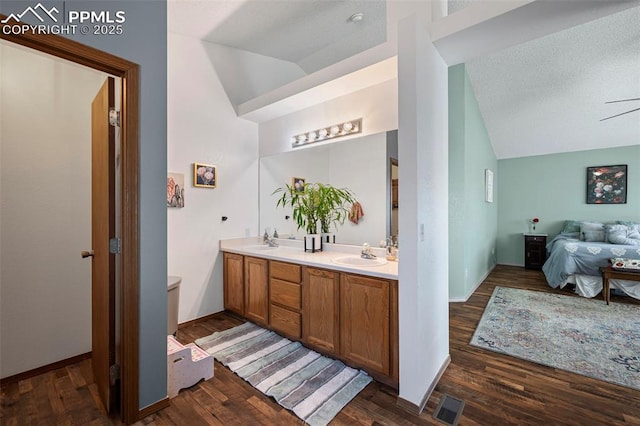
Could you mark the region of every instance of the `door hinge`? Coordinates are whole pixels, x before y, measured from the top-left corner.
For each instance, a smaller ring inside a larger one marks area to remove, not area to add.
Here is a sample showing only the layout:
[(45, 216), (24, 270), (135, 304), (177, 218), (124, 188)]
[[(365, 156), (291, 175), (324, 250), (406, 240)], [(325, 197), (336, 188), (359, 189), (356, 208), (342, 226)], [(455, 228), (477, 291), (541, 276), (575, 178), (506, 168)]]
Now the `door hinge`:
[(120, 254), (121, 252), (122, 247), (121, 246), (121, 242), (120, 238), (116, 237), (115, 238), (111, 238), (109, 241), (109, 252), (112, 254)]
[(120, 111), (119, 111), (114, 108), (110, 108), (109, 111), (109, 124), (112, 126), (116, 127), (120, 127), (121, 123), (120, 118)]
[(120, 365), (116, 364), (114, 364), (110, 366), (109, 371), (110, 384), (112, 385), (116, 384), (116, 381), (120, 379)]

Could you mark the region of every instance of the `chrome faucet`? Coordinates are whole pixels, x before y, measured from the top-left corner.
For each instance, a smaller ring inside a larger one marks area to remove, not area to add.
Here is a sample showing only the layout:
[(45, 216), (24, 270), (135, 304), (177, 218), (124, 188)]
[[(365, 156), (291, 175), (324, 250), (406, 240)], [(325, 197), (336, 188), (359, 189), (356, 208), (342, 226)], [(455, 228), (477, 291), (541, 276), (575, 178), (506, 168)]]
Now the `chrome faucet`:
[(275, 240), (278, 236), (276, 231), (274, 231), (274, 234), (271, 238), (268, 233), (268, 229), (265, 229), (265, 232), (263, 236), (263, 243), (268, 245), (270, 247), (277, 247), (279, 246), (277, 242)]
[(377, 257), (372, 253), (371, 248), (368, 243), (364, 243), (362, 247), (361, 258), (368, 259), (373, 259)]

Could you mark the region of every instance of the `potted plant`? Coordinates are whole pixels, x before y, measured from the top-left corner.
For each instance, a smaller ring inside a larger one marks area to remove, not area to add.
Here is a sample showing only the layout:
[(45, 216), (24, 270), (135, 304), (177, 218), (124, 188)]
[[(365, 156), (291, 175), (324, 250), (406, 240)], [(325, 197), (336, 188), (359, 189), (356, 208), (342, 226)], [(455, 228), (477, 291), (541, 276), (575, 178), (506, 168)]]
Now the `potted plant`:
[(351, 206), (356, 200), (350, 190), (344, 188), (340, 189), (329, 185), (318, 183), (317, 187), (319, 194), (320, 202), (318, 206), (318, 219), (320, 223), (323, 241), (330, 242), (335, 242), (335, 237), (331, 232), (331, 224), (337, 229), (338, 224), (342, 225), (349, 214)]
[(322, 241), (320, 236), (317, 232), (318, 224), (318, 208), (319, 196), (316, 186), (309, 184), (305, 184), (302, 190), (298, 189), (286, 184), (285, 187), (278, 188), (271, 195), (282, 193), (277, 202), (277, 207), (282, 206), (282, 207), (291, 206), (293, 219), (296, 222), (298, 229), (304, 228), (307, 234), (305, 237), (304, 244), (305, 251), (309, 250), (313, 252), (322, 250)]
[(299, 229), (304, 228), (307, 233), (305, 237), (305, 251), (322, 251), (322, 239), (318, 232), (318, 224), (321, 225), (322, 232), (329, 233), (331, 224), (343, 223), (349, 212), (348, 204), (354, 201), (352, 193), (346, 189), (339, 189), (327, 184), (315, 183), (306, 183), (301, 191), (289, 185), (276, 189), (271, 195), (282, 194), (277, 202), (277, 207), (291, 206), (293, 218)]

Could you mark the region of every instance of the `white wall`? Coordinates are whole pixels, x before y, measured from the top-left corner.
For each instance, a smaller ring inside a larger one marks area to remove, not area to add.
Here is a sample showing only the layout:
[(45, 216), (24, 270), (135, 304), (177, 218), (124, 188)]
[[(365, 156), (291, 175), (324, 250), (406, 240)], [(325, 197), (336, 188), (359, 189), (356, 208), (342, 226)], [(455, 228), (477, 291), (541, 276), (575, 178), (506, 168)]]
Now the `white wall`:
[[(258, 235), (258, 132), (257, 125), (237, 117), (211, 64), (217, 46), (184, 36), (168, 33), (168, 172), (185, 173), (185, 208), (168, 208), (168, 274), (183, 277), (180, 292), (179, 322), (183, 322), (223, 310), (223, 295), (222, 254), (219, 250), (219, 239)], [(194, 162), (217, 165), (218, 183), (215, 189), (193, 187), (192, 167)], [(229, 217), (225, 223), (220, 219), (223, 215)]]
[(305, 76), (306, 74), (299, 66), (294, 63), (254, 53), (217, 44), (210, 44), (207, 48), (208, 54), (220, 81), (225, 89), (228, 97), (233, 105), (237, 105)]
[(340, 139), (345, 140), (363, 136), (397, 129), (398, 124), (397, 91), (397, 80), (391, 80), (344, 96), (259, 124), (260, 157), (293, 150), (291, 144), (291, 137), (297, 134), (327, 126), (362, 117), (362, 133)]
[(91, 351), (91, 261), (80, 258), (80, 251), (91, 249), (91, 147), (90, 104), (106, 76), (101, 73), (4, 43), (0, 47), (2, 58), (0, 62), (0, 101), (2, 112), (0, 124), (0, 188), (2, 193), (0, 226), (2, 233), (0, 248), (0, 306), (1, 376), (6, 377)]
[(448, 275), (448, 124), (447, 67), (431, 42), (425, 28), (426, 19), (414, 15), (400, 20), (398, 34), (399, 125), (398, 134), (399, 162), (399, 219), (401, 229), (399, 233), (400, 250), (399, 275), (399, 331), (400, 379), (399, 397), (422, 408), (449, 356)]

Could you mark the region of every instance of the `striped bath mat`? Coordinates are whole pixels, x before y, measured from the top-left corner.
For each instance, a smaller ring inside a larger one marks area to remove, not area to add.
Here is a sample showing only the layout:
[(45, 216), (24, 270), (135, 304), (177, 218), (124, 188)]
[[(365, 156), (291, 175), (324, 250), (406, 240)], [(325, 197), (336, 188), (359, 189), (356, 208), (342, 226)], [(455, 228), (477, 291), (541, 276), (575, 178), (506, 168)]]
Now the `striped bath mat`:
[(303, 346), (298, 342), (293, 342), (272, 332), (250, 323), (245, 323), (239, 326), (196, 340), (195, 343), (204, 349), (218, 360), (261, 392), (272, 397), (282, 406), (292, 411), (300, 418), (311, 425), (325, 425), (353, 398), (372, 380), (365, 372), (350, 368), (341, 362), (321, 355)]

